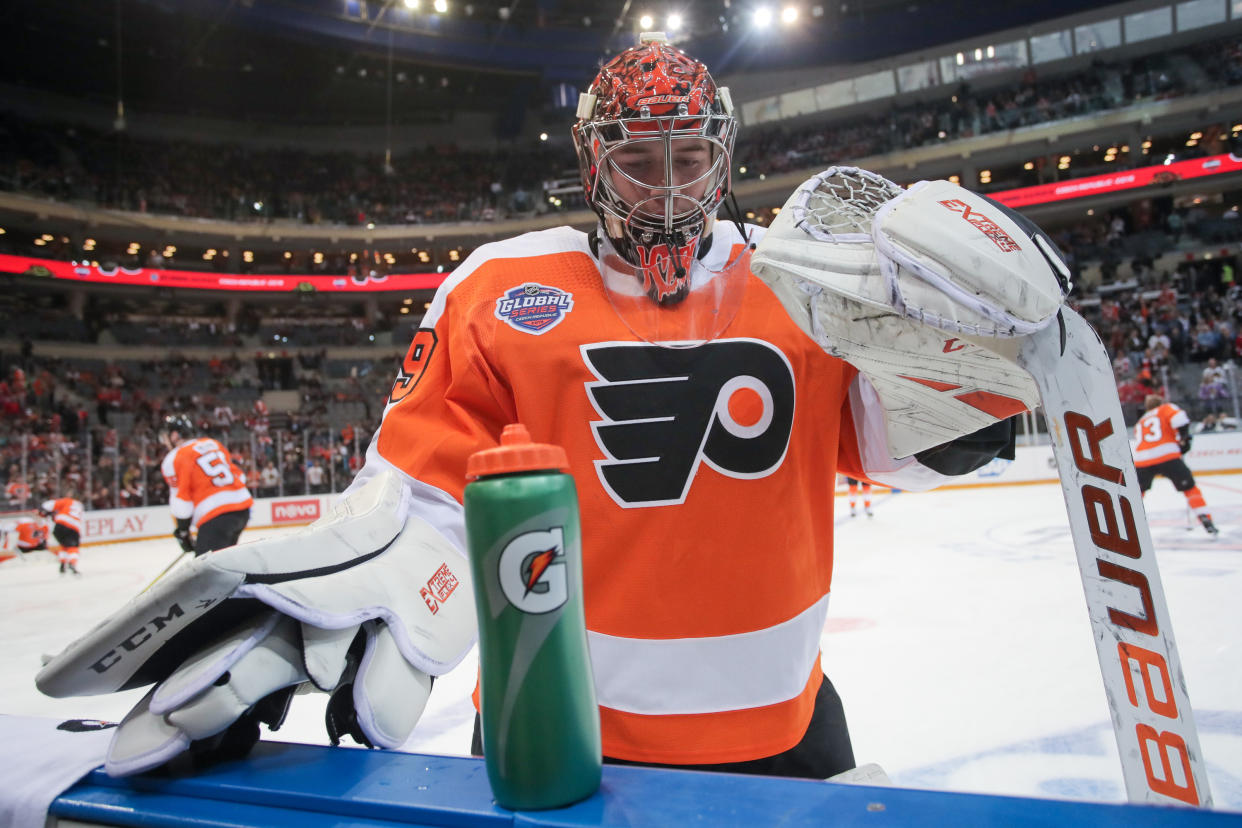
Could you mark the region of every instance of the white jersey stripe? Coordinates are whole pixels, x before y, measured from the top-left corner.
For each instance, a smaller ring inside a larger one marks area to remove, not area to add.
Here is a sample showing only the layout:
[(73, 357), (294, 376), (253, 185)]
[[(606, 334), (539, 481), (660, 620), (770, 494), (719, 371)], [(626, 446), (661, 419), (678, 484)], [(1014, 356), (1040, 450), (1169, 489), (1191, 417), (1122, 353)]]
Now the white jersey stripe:
[(1134, 452), (1134, 458), (1136, 462), (1174, 459), (1181, 456), (1181, 452), (1177, 444), (1173, 443), (1162, 443), (1149, 448), (1136, 450)]
[(197, 504), (193, 512), (193, 523), (197, 526), (205, 515), (222, 506), (232, 504), (245, 503), (251, 500), (251, 494), (246, 488), (238, 489), (225, 489), (208, 496)]
[(170, 492), (170, 509), (174, 518), (181, 519), (192, 517), (194, 514), (194, 504), (190, 501), (178, 497), (176, 491), (174, 490)]
[(645, 715), (698, 714), (762, 707), (795, 698), (803, 691), (819, 656), (819, 644), (826, 619), (829, 598), (827, 594), (794, 618), (769, 628), (741, 634), (703, 638), (657, 639), (626, 638), (587, 631), (599, 705), (621, 711)]

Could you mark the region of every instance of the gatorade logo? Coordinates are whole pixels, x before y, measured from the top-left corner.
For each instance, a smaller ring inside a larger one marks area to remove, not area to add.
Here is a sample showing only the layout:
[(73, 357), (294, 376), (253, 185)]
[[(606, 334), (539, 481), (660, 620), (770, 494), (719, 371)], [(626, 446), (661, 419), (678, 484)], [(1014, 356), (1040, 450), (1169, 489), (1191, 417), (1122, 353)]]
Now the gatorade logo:
[(550, 529), (527, 532), (511, 540), (501, 552), (498, 562), (498, 578), (501, 589), (509, 603), (521, 612), (532, 614), (544, 614), (557, 610), (565, 604), (568, 598), (568, 584), (562, 527), (555, 527)]

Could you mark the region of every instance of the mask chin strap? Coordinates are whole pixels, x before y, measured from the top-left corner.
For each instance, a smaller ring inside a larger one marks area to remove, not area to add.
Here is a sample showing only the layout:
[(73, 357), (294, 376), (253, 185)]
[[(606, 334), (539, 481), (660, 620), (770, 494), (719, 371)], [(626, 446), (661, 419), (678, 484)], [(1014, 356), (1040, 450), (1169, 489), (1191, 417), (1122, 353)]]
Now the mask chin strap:
[[(661, 233), (655, 233), (656, 244), (663, 244), (671, 254), (681, 249), (685, 243), (685, 235), (683, 231), (674, 230)], [(673, 268), (673, 278), (677, 281), (683, 280), (687, 276), (687, 272), (681, 261), (681, 257), (675, 254), (670, 256), (670, 262)], [(696, 256), (700, 255), (697, 250), (701, 245), (696, 245)]]
[(756, 246), (750, 239), (750, 234), (746, 231), (739, 206), (734, 192), (730, 191), (723, 204), (724, 209), (728, 218), (734, 225), (751, 250), (754, 250)]

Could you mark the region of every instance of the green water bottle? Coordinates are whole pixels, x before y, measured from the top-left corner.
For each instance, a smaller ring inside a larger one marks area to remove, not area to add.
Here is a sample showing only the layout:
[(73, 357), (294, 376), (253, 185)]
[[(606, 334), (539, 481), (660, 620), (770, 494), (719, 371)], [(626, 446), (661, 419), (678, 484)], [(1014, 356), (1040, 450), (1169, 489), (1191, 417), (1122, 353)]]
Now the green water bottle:
[(582, 594), (582, 559), (577, 494), (562, 447), (533, 443), (523, 424), (506, 425), (498, 448), (477, 452), (468, 459), (464, 500), (466, 529), (479, 624), (480, 698), (483, 750), (490, 784), (497, 803), (510, 809), (539, 809), (565, 806), (597, 791), (601, 776), (601, 745), (599, 716), (587, 643)]

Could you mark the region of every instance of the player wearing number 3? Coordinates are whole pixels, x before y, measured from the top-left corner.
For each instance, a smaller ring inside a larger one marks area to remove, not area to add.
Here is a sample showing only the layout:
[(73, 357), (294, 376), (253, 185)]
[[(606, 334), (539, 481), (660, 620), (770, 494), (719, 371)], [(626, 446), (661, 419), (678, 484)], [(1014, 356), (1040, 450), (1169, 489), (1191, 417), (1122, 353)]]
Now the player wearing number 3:
[(1183, 454), (1190, 449), (1189, 417), (1179, 406), (1166, 402), (1159, 394), (1147, 395), (1145, 402), (1146, 412), (1135, 425), (1137, 444), (1133, 450), (1140, 488), (1145, 495), (1157, 475), (1167, 477), (1186, 498), (1190, 507), (1210, 535), (1216, 536), (1219, 532), (1212, 519), (1205, 501), (1190, 470), (1183, 459)]
[(53, 521), (52, 533), (58, 545), (56, 553), (59, 563), (59, 571), (62, 575), (66, 573), (66, 568), (75, 575), (80, 574), (77, 568), (80, 539), (83, 527), (84, 504), (66, 493), (64, 496), (43, 502), (38, 509), (40, 515)]
[[(166, 417), (158, 438), (168, 451), (161, 464), (161, 471), (169, 488), (169, 503), (176, 525), (174, 534), (184, 550), (199, 555), (236, 544), (248, 521), (253, 499), (245, 484), (245, 478), (225, 447), (215, 440), (207, 437), (191, 438), (193, 424), (185, 414), (173, 414)], [(197, 531), (191, 539), (191, 528)]]

